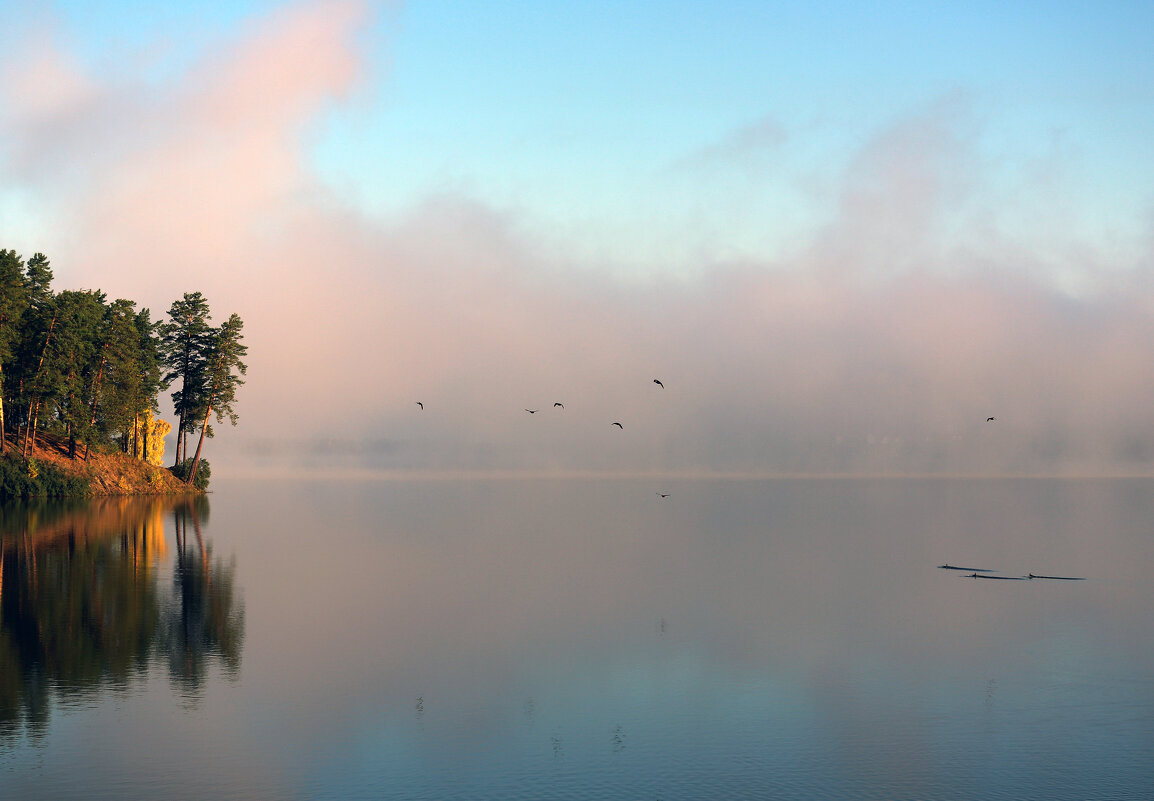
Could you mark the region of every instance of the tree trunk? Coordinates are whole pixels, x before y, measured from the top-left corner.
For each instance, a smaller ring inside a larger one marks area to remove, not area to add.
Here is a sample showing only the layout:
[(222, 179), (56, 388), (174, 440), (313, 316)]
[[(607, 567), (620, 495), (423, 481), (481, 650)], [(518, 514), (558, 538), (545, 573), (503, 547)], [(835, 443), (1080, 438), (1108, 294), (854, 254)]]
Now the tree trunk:
[(191, 336), (185, 340), (182, 379), (182, 400), (178, 424), (176, 432), (176, 453), (174, 467), (178, 466), (183, 459), (187, 459), (187, 444), (186, 439), (182, 449), (182, 436), (185, 430), (185, 412), (187, 408), (188, 378), (191, 361)]
[[(97, 412), (99, 391), (102, 378), (103, 370), (107, 362), (107, 356), (102, 353), (100, 365), (92, 386), (92, 392), (93, 396), (91, 414), (90, 426), (95, 426), (97, 418)], [(107, 344), (103, 347), (107, 350)]]
[(209, 418), (211, 413), (214, 396), (210, 396), (210, 398), (205, 417), (190, 471), (187, 483), (191, 485), (193, 484), (196, 474), (202, 447)]
[(30, 414), (29, 423), (26, 432), (26, 450), (24, 454), (24, 458), (30, 458), (34, 451), (36, 431), (40, 401), (38, 399), (30, 403)]
[[(71, 420), (71, 416), (75, 405), (74, 400), (75, 396), (74, 393), (69, 393), (67, 406), (69, 418), (70, 418), (66, 424), (66, 433), (69, 443), (69, 458), (75, 460), (77, 456), (77, 440), (75, 434), (75, 428)], [(69, 381), (71, 382), (73, 376), (69, 375)]]
[(27, 458), (28, 442), (30, 431), (31, 416), (33, 405), (33, 401), (30, 400), (29, 404), (28, 415), (26, 418), (24, 429), (24, 433), (20, 443), (21, 447), (21, 453), (22, 457)]
[(2, 364), (0, 364), (0, 455), (6, 452), (6, 433), (4, 417), (3, 400), (3, 377)]
[(184, 422), (183, 412), (178, 420), (178, 424), (176, 432), (175, 455), (174, 467), (178, 466), (181, 461), (181, 441)]
[(24, 434), (21, 445), (21, 455), (26, 459), (28, 458), (29, 444), (29, 439), (31, 435), (32, 421), (32, 414), (35, 401), (30, 399), (27, 416), (25, 420)]
[[(35, 443), (35, 430), (39, 407), (39, 398), (29, 403), (29, 417), (26, 429), (25, 440), (24, 458), (29, 458)], [(52, 319), (46, 333), (46, 339), (33, 379), (38, 378), (47, 352), (58, 316), (59, 310), (54, 308)]]

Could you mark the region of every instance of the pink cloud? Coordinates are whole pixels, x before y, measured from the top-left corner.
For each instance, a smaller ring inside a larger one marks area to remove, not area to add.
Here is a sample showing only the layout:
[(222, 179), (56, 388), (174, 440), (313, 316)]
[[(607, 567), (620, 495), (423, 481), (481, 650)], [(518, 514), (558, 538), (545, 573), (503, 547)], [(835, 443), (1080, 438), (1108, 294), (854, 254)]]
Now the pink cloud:
[(90, 105), (97, 95), (98, 88), (69, 53), (59, 48), (50, 30), (45, 28), (31, 33), (22, 38), (20, 49), (0, 65), (0, 91), (5, 100), (4, 118), (11, 124), (34, 127), (42, 133), (73, 109)]
[[(142, 299), (159, 315), (182, 291), (203, 290), (221, 319), (236, 310), (245, 320), (251, 371), (240, 400), (241, 430), (223, 432), (214, 450), (256, 440), (387, 441), (380, 453), (351, 448), (371, 466), (813, 471), (992, 471), (1149, 469), (1154, 450), (1144, 419), (1153, 400), (1149, 290), (1068, 298), (1038, 276), (1034, 257), (956, 221), (977, 165), (965, 130), (967, 114), (951, 101), (895, 125), (865, 146), (841, 180), (836, 216), (794, 255), (774, 263), (710, 265), (696, 279), (623, 284), (595, 273), (561, 269), (505, 215), (461, 198), (439, 197), (388, 223), (366, 219), (327, 192), (309, 167), (308, 133), (328, 108), (347, 99), (365, 78), (356, 38), (369, 16), (359, 3), (323, 3), (275, 12), (164, 89), (102, 84), (77, 72), (59, 52), (43, 77), (53, 100), (9, 115), (18, 143), (5, 170), (32, 183), (33, 164), (64, 163), (83, 180), (54, 189), (55, 177), (35, 186), (53, 198), (53, 214), (68, 221), (67, 234), (41, 248), (54, 257), (61, 285), (101, 286), (113, 295)], [(775, 139), (767, 126), (738, 141), (741, 147)], [(36, 140), (48, 117), (55, 135)]]
[[(169, 283), (166, 272), (195, 274), (200, 282), (235, 275), (235, 263), (262, 234), (272, 239), (287, 222), (295, 203), (322, 190), (305, 167), (306, 134), (320, 113), (350, 92), (360, 73), (360, 58), (351, 41), (368, 15), (362, 3), (332, 2), (288, 7), (252, 26), (238, 41), (224, 45), (163, 90), (139, 85), (99, 85), (94, 77), (82, 75), (61, 51), (45, 48), (38, 59), (10, 76), (5, 85), (28, 87), (42, 98), (37, 106), (17, 109), (12, 116), (18, 142), (10, 169), (27, 176), (56, 171), (64, 178), (55, 188), (58, 205), (71, 214), (78, 249), (68, 268), (83, 281), (132, 280), (137, 290), (158, 290)], [(27, 89), (4, 96), (24, 97)], [(56, 90), (40, 94), (44, 83)]]

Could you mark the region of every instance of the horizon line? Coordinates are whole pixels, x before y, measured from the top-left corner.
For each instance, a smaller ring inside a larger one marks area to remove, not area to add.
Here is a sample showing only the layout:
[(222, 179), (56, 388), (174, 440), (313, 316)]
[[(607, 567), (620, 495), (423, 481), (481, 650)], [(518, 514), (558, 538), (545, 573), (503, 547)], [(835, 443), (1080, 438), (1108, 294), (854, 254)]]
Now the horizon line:
[(974, 473), (884, 472), (799, 472), (743, 470), (663, 470), (488, 468), (451, 468), (447, 469), (405, 468), (372, 469), (368, 468), (264, 468), (250, 466), (234, 469), (223, 466), (213, 478), (269, 479), (286, 478), (313, 478), (333, 480), (394, 481), (489, 480), (579, 480), (620, 479), (765, 481), (772, 480), (980, 480), (1003, 479), (1054, 480), (1153, 480), (1154, 472), (1065, 473), (1023, 472)]

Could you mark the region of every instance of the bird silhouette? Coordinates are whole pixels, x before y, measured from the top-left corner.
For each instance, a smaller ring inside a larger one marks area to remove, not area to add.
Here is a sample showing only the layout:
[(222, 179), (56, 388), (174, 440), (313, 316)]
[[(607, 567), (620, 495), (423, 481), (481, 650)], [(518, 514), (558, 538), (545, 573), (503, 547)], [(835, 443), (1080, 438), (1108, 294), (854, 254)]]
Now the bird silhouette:
[(423, 403), (418, 401), (418, 402), (415, 403), (420, 407), (421, 410), (425, 409)]
[(531, 414), (535, 414), (536, 412), (540, 410), (534, 409), (527, 409), (526, 407), (525, 411)]
[(615, 422), (611, 423), (611, 426), (616, 426), (622, 429), (623, 429), (623, 425), (619, 422)]
[(996, 418), (991, 416), (986, 419), (986, 422), (996, 421)]
[(563, 409), (564, 408), (564, 404), (560, 402), (556, 402), (553, 404), (554, 408), (555, 408), (559, 407)]
[(652, 382), (658, 385), (662, 388), (664, 389), (664, 385), (662, 381), (658, 379), (655, 378)]
[(671, 494), (667, 493), (656, 493), (659, 497), (663, 498), (667, 498)]

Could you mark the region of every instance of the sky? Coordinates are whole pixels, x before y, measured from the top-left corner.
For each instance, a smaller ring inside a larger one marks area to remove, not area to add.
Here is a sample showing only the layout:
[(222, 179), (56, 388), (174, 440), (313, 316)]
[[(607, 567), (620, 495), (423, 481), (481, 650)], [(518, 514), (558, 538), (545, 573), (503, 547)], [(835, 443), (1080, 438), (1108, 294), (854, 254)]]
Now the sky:
[(1154, 10), (1148, 3), (471, 2), (243, 2), (204, 4), (102, 0), (38, 3), (2, 0), (0, 25), (0, 246), (50, 256), (58, 288), (99, 288), (162, 313), (185, 291), (203, 291), (219, 323), (235, 311), (244, 319), (250, 371), (237, 406), (241, 421), (206, 446), (215, 469), (628, 471), (774, 473), (1154, 473), (1154, 321), (1154, 55), (1148, 45)]

